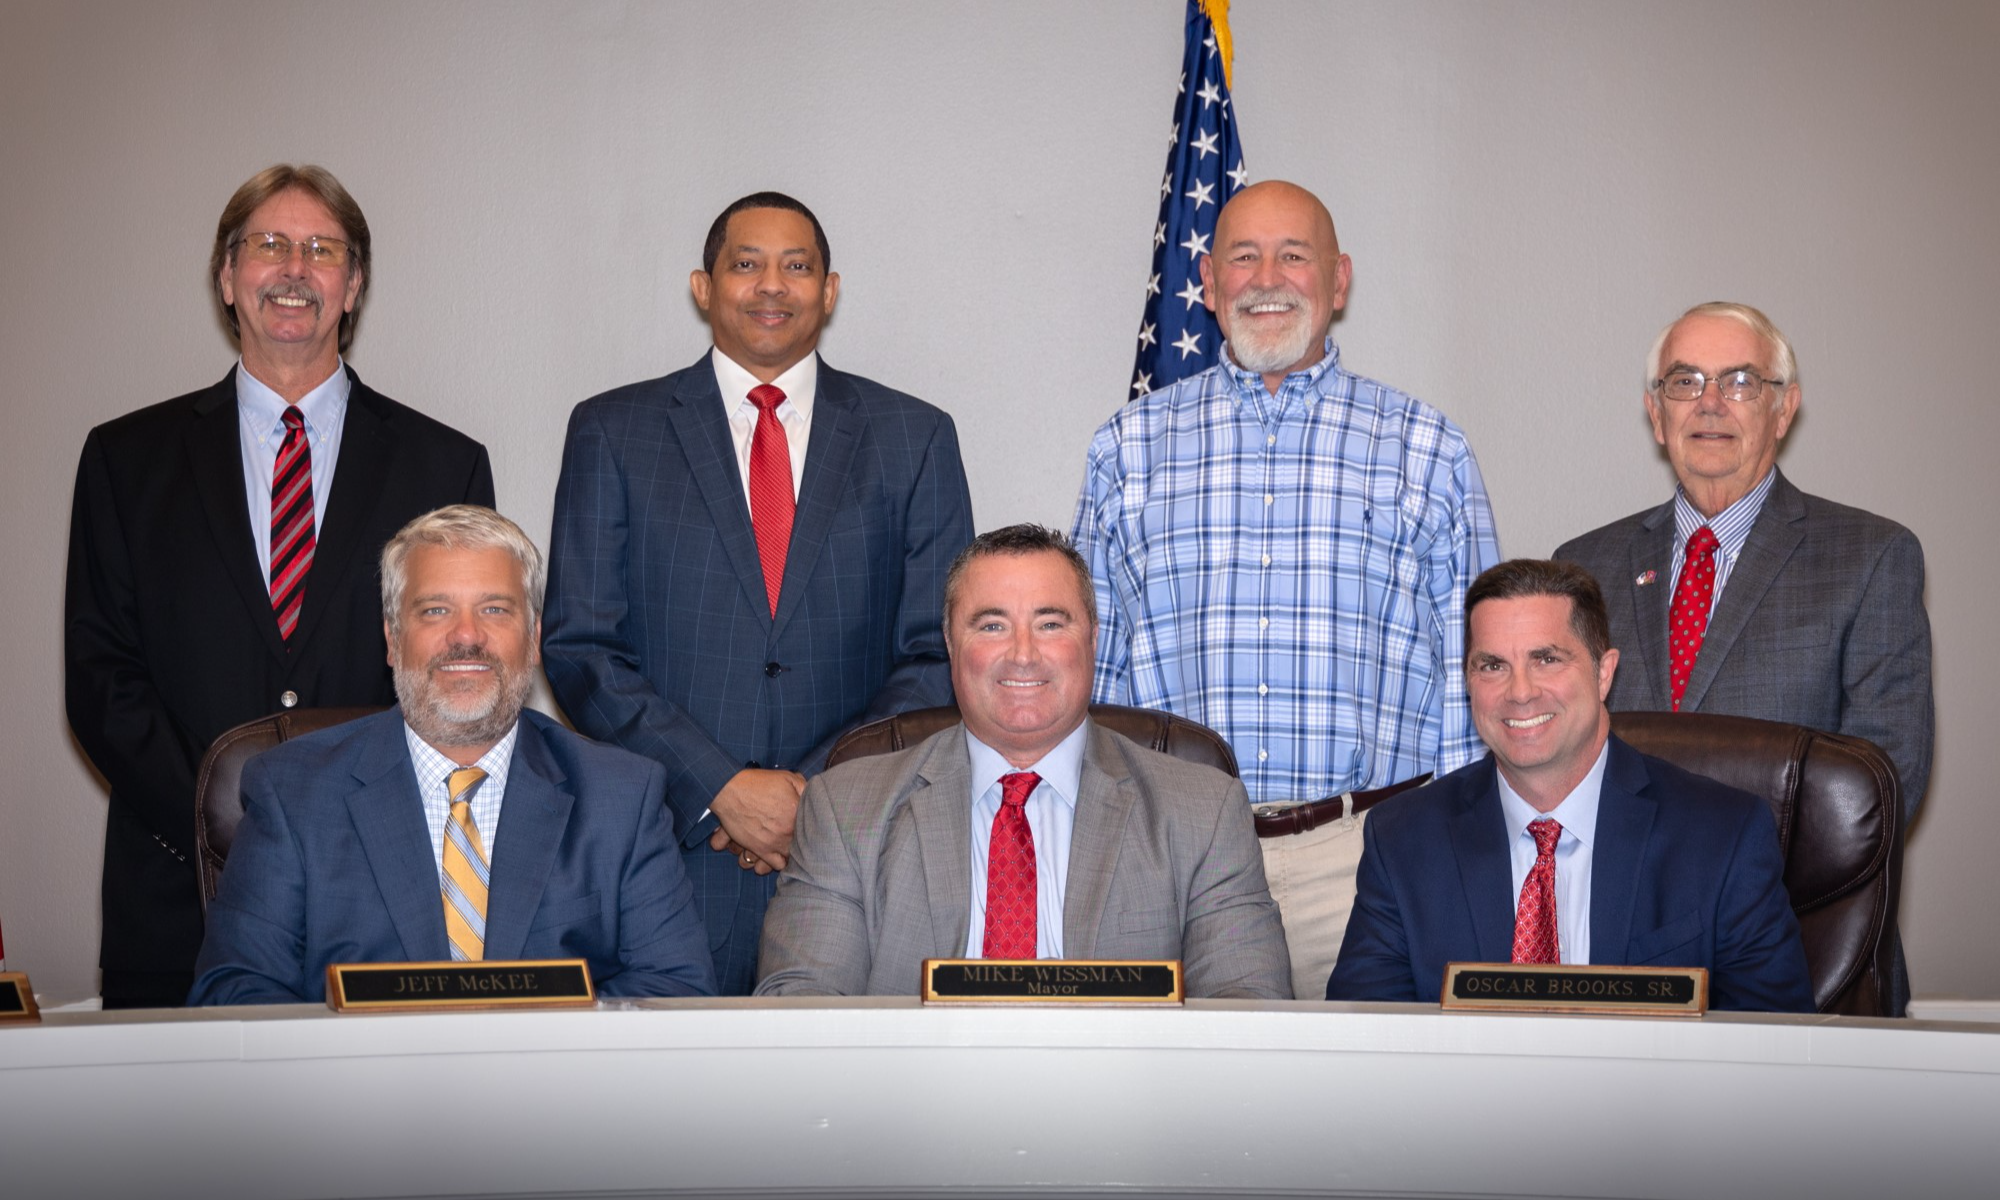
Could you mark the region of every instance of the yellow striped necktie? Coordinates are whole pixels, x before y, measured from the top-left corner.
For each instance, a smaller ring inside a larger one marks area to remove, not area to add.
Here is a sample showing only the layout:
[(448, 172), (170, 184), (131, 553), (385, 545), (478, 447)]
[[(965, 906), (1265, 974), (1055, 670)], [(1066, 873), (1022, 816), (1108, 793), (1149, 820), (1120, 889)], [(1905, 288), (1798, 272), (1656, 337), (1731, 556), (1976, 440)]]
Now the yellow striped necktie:
[(447, 786), (451, 806), (442, 849), (444, 915), (453, 960), (482, 960), (490, 872), (480, 835), (471, 815), (469, 797), (487, 774), (478, 768), (458, 768), (449, 774)]

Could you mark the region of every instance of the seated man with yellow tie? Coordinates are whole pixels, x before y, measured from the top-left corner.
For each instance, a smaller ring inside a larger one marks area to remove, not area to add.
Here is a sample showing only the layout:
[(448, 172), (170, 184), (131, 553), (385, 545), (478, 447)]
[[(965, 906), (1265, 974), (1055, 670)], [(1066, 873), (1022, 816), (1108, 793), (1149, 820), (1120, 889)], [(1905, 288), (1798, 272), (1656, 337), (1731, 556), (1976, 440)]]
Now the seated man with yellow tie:
[(388, 712), (298, 738), (255, 758), (243, 772), (244, 813), (209, 918), (189, 1004), (321, 1001), (329, 963), (583, 957), (600, 992), (609, 995), (709, 995), (715, 990), (712, 964), (663, 801), (664, 771), (650, 760), (584, 739), (523, 706), (537, 661), (545, 564), (520, 528), (488, 508), (458, 505), (424, 515), (406, 525), (381, 552), (385, 631), (398, 705)]
[(1291, 999), (1289, 958), (1241, 783), (1217, 770), (1145, 749), (1088, 720), (1096, 624), (1089, 568), (1061, 533), (1022, 524), (981, 535), (959, 554), (945, 577), (943, 629), (962, 722), (904, 750), (843, 763), (806, 784), (789, 858), (764, 921), (758, 994), (916, 995), (926, 958), (1047, 959), (1180, 959), (1187, 995)]
[(1365, 828), (1355, 907), (1326, 994), (1332, 1000), (1437, 1002), (1446, 965), (1455, 961), (1706, 967), (1711, 1008), (1811, 1012), (1814, 1001), (1798, 928), (1783, 883), (1783, 859), (1770, 811), (1762, 799), (1643, 755), (1612, 735), (1605, 699), (1617, 667), (1604, 600), (1593, 576), (1571, 563), (1514, 559), (1481, 573), (1466, 597), (1466, 680), (1475, 725), (1491, 753), (1481, 760), (1377, 807)]

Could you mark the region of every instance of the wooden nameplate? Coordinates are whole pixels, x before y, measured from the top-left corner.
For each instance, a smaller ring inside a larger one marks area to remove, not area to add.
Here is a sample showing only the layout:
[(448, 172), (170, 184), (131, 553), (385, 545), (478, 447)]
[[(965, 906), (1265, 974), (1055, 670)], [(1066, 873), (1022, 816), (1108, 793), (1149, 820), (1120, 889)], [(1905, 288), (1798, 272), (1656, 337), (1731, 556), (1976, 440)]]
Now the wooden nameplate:
[(0, 1022), (40, 1022), (39, 1012), (28, 977), (24, 972), (0, 972)]
[(1440, 1000), (1445, 1010), (1562, 1013), (1599, 1013), (1652, 1016), (1701, 1016), (1707, 1009), (1707, 969), (1633, 966), (1490, 963), (1454, 963), (1447, 965)]
[(372, 1011), (457, 1011), (536, 1008), (587, 1008), (595, 1004), (595, 995), (586, 960), (580, 959), (333, 964), (326, 968), (326, 1000), (329, 1008), (339, 1012)]
[(923, 962), (921, 1000), (926, 1004), (1179, 1004), (1184, 1000), (1181, 964), (1179, 960), (1025, 960), (929, 959)]

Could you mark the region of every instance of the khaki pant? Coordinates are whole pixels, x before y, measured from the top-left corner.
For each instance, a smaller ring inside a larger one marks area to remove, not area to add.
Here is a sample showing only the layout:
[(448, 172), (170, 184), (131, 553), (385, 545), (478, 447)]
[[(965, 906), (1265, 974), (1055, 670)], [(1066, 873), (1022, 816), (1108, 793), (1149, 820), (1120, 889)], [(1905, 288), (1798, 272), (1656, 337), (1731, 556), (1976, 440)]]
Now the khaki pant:
[(1366, 814), (1334, 821), (1305, 833), (1259, 839), (1269, 889), (1279, 908), (1290, 953), (1295, 998), (1303, 1000), (1322, 1000), (1345, 933), (1355, 894), (1356, 871), (1363, 847), (1362, 826)]

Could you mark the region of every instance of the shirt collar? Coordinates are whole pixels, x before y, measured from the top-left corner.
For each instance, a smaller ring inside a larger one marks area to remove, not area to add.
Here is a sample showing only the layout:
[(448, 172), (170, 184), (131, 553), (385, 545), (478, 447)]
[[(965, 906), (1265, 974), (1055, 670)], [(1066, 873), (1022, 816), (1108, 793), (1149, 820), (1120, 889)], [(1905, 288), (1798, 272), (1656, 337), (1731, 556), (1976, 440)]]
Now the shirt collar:
[(1775, 465), (1755, 487), (1712, 519), (1704, 517), (1689, 499), (1684, 489), (1677, 487), (1675, 498), (1675, 550), (1680, 553), (1692, 535), (1705, 524), (1717, 538), (1719, 548), (1729, 562), (1733, 562), (1746, 542), (1749, 533), (1775, 483), (1777, 473)]
[(1588, 773), (1555, 809), (1545, 814), (1537, 810), (1514, 790), (1496, 763), (1495, 772), (1510, 846), (1525, 833), (1529, 824), (1544, 817), (1552, 818), (1560, 824), (1565, 836), (1574, 835), (1579, 843), (1587, 847), (1592, 844), (1600, 804), (1602, 781), (1608, 760), (1608, 737)]
[[(421, 797), (427, 804), (449, 799), (446, 791), (449, 774), (460, 766), (432, 747), (406, 721), (403, 727)], [(518, 717), (513, 727), (472, 765), (487, 773), (481, 786), (489, 795), (504, 794), (512, 753), (521, 727)]]
[(970, 760), (971, 782), (970, 797), (975, 801), (993, 787), (1003, 775), (1025, 770), (1034, 772), (1067, 805), (1074, 811), (1080, 786), (1083, 747), (1090, 724), (1087, 719), (1039, 760), (1028, 768), (1016, 768), (1002, 755), (967, 731), (965, 736)]
[[(274, 434), (282, 436), (284, 411), (288, 406), (285, 400), (247, 370), (239, 359), (235, 375), (237, 400), (242, 418), (261, 441)], [(297, 402), (310, 438), (339, 427), (350, 397), (351, 381), (345, 370), (344, 360), (337, 360), (334, 372)]]
[(1324, 356), (1306, 370), (1288, 373), (1275, 396), (1268, 391), (1260, 374), (1245, 370), (1235, 362), (1225, 341), (1218, 363), (1232, 384), (1232, 389), (1239, 400), (1250, 400), (1261, 419), (1282, 418), (1295, 397), (1306, 406), (1326, 394), (1317, 386), (1338, 364), (1340, 351), (1329, 333), (1324, 339)]
[[(781, 408), (789, 406), (803, 418), (810, 420), (816, 389), (819, 360), (816, 353), (810, 353), (770, 382), (785, 393), (786, 399)], [(726, 413), (733, 414), (741, 407), (748, 407), (754, 417), (755, 408), (748, 399), (750, 391), (762, 382), (718, 349), (712, 350), (712, 361)]]

